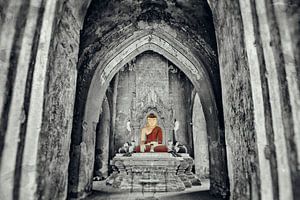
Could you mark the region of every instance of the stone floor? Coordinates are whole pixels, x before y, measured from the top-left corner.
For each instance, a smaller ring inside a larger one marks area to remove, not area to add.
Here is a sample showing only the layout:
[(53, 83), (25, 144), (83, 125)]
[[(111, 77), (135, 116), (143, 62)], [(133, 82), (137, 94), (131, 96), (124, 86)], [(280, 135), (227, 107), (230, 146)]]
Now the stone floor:
[(214, 197), (209, 194), (209, 180), (202, 180), (203, 185), (199, 186), (193, 186), (192, 188), (188, 188), (184, 191), (178, 192), (137, 192), (131, 193), (119, 191), (118, 189), (110, 186), (106, 186), (105, 181), (100, 181), (94, 182), (93, 186), (93, 190), (94, 190), (93, 194), (86, 198), (85, 200), (159, 200), (170, 200), (168, 199), (177, 200), (218, 200), (218, 198)]

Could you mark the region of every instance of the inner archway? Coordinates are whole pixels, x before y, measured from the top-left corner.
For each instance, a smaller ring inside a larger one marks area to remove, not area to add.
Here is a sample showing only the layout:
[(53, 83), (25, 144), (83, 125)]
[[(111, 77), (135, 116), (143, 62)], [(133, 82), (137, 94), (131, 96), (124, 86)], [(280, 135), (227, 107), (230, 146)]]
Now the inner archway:
[[(96, 61), (97, 57), (92, 59), (91, 63), (97, 63), (89, 89), (84, 107), (83, 121), (85, 126), (81, 133), (81, 129), (77, 130), (77, 135), (82, 133), (82, 142), (86, 144), (92, 144), (95, 139), (95, 125), (97, 124), (101, 106), (98, 102), (102, 102), (106, 90), (113, 77), (124, 65), (132, 60), (137, 56), (142, 53), (150, 50), (162, 55), (176, 65), (179, 69), (185, 73), (194, 86), (200, 97), (206, 119), (209, 138), (211, 155), (210, 159), (220, 160), (220, 155), (224, 155), (224, 148), (222, 151), (222, 143), (220, 143), (220, 135), (219, 114), (216, 101), (209, 77), (204, 66), (200, 60), (196, 58), (190, 50), (179, 42), (171, 35), (159, 28), (155, 29), (148, 26), (149, 30), (142, 30), (138, 31), (132, 36), (127, 38), (114, 49), (109, 49), (103, 60)], [(221, 162), (209, 162), (216, 163), (216, 166), (211, 167), (211, 171), (212, 188), (226, 187), (226, 168), (223, 169), (226, 158)], [(88, 162), (78, 168), (85, 168), (88, 174), (93, 174), (93, 163)], [(81, 152), (81, 157), (85, 155), (93, 155), (95, 149), (91, 148), (84, 148), (85, 152)], [(91, 177), (86, 180), (78, 180), (91, 184)], [(163, 23), (161, 26), (166, 27)], [(223, 189), (226, 195), (226, 190)], [(225, 170), (224, 173), (220, 171)]]
[[(128, 151), (128, 147), (133, 142), (138, 146), (140, 139), (140, 131), (145, 125), (147, 115), (151, 112), (158, 116), (158, 125), (163, 129), (163, 144), (168, 144), (169, 140), (181, 147), (181, 154), (185, 148), (187, 152), (195, 161), (195, 172), (205, 183), (209, 182), (209, 160), (207, 140), (206, 123), (200, 100), (198, 94), (195, 98), (195, 89), (191, 82), (181, 70), (161, 55), (152, 51), (146, 51), (136, 57), (120, 69), (112, 80), (106, 92), (106, 96), (110, 93), (111, 98), (105, 98), (102, 104), (102, 110), (99, 118), (106, 115), (103, 105), (108, 104), (113, 108), (111, 120), (115, 120), (115, 125), (111, 126), (111, 136), (106, 138), (110, 138), (112, 147), (110, 152), (102, 151), (100, 154), (98, 149), (105, 149), (104, 145), (100, 146), (96, 144), (95, 166), (103, 165), (102, 171), (105, 171), (105, 163), (107, 163), (115, 157), (117, 153), (124, 153)], [(97, 127), (103, 127), (103, 133), (97, 131), (96, 142), (106, 134), (105, 130), (108, 126), (105, 121), (99, 120)], [(101, 180), (107, 178), (107, 174), (100, 174), (98, 168), (94, 170), (95, 180)], [(96, 181), (94, 184), (94, 189), (100, 191), (105, 190), (101, 184)], [(210, 187), (206, 183), (205, 187)], [(109, 160), (106, 158), (110, 155)]]

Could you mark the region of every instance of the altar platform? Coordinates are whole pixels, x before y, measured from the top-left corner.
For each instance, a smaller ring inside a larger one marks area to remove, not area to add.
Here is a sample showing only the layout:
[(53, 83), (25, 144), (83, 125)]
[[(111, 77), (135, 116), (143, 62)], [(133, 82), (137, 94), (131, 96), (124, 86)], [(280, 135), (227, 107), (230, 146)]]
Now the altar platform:
[(179, 157), (175, 156), (170, 153), (134, 153), (130, 156), (124, 156), (124, 154), (118, 154), (112, 159), (110, 163), (114, 171), (108, 179), (107, 183), (120, 190), (134, 192), (138, 191), (145, 192), (167, 192), (182, 191), (196, 183), (200, 184), (200, 180), (191, 172), (194, 163), (192, 158), (187, 154), (179, 154)]
[(187, 188), (183, 191), (167, 192), (138, 192), (122, 191), (118, 188), (113, 187), (106, 185), (106, 181), (93, 181), (93, 194), (89, 196), (86, 200), (108, 200), (106, 199), (115, 200), (125, 199), (128, 200), (140, 200), (144, 199), (151, 200), (171, 200), (169, 199), (176, 200), (192, 200), (196, 199), (207, 200), (220, 200), (217, 198), (209, 195), (210, 184), (209, 179), (203, 179), (201, 185), (190, 187), (192, 188)]

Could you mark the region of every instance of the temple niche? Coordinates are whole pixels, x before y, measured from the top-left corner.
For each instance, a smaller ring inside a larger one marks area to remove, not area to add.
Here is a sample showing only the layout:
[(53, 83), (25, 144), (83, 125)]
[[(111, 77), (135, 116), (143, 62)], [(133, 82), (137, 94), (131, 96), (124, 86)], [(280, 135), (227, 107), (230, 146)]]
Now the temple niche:
[[(120, 157), (120, 149), (126, 148), (131, 145), (139, 145), (141, 130), (146, 124), (146, 116), (150, 113), (154, 113), (158, 118), (158, 125), (162, 128), (163, 134), (163, 144), (168, 145), (168, 141), (174, 142), (178, 141), (183, 146), (190, 157), (182, 158), (171, 158), (167, 156), (156, 155), (159, 159), (159, 163), (166, 163), (173, 162), (172, 166), (161, 166), (160, 170), (170, 168), (177, 169), (180, 163), (182, 168), (182, 177), (187, 170), (189, 174), (195, 173), (198, 177), (208, 179), (209, 175), (209, 163), (206, 124), (200, 100), (193, 85), (186, 75), (174, 64), (163, 56), (153, 51), (147, 51), (140, 54), (123, 66), (116, 74), (113, 78), (106, 92), (106, 97), (102, 104), (102, 110), (97, 127), (94, 173), (96, 180), (101, 180), (114, 173), (113, 169), (129, 158)], [(177, 187), (174, 181), (172, 188), (175, 190), (182, 190), (186, 187)], [(131, 163), (138, 163), (140, 157), (133, 156)], [(153, 157), (145, 156), (142, 159), (150, 159), (148, 163), (153, 161)], [(178, 177), (168, 177), (170, 178), (178, 181)], [(200, 156), (193, 161), (195, 154)], [(183, 159), (187, 162), (182, 166)], [(190, 186), (192, 182), (184, 183)], [(190, 176), (192, 181), (195, 176)], [(161, 188), (166, 187), (162, 185)]]
[[(162, 127), (164, 134), (164, 143), (166, 144), (168, 139), (173, 139), (172, 133), (175, 119), (180, 122), (178, 133), (178, 139), (191, 150), (192, 148), (191, 131), (190, 127), (191, 117), (189, 112), (191, 101), (191, 97), (193, 86), (186, 76), (174, 65), (164, 57), (154, 52), (148, 51), (141, 54), (124, 66), (115, 76), (113, 80), (118, 82), (114, 92), (116, 96), (115, 126), (112, 128), (114, 133), (115, 149), (117, 149), (126, 142), (134, 140), (138, 141), (140, 136), (140, 129), (146, 124), (146, 115), (151, 112), (158, 114), (158, 124)], [(129, 120), (130, 122), (131, 132), (126, 128)]]

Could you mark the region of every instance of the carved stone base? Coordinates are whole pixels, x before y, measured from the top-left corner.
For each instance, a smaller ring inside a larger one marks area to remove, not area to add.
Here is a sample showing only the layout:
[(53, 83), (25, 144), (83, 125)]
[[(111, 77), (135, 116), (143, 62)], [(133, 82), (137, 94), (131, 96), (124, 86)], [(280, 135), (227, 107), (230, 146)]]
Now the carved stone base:
[[(130, 191), (153, 192), (159, 192), (180, 191), (185, 190), (186, 184), (182, 180), (184, 179), (181, 177), (185, 176), (183, 168), (187, 168), (187, 164), (182, 157), (174, 157), (168, 153), (136, 153), (129, 157), (126, 157), (121, 154), (117, 154), (111, 161), (111, 165), (113, 165), (114, 170), (113, 175), (117, 175), (114, 180), (112, 185), (121, 189), (122, 190)], [(181, 172), (178, 171), (179, 168), (182, 168)]]

